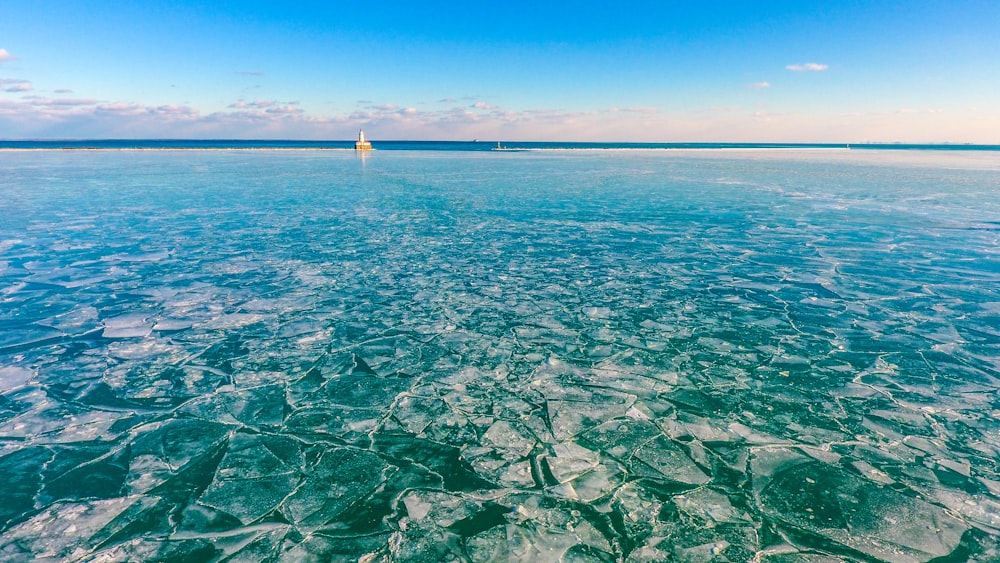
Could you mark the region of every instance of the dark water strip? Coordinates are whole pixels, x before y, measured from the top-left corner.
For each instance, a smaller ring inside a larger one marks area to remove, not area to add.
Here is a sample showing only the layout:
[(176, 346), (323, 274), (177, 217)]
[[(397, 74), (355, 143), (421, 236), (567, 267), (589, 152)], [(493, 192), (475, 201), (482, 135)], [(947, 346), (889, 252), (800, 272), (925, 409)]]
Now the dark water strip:
[[(498, 146), (506, 150), (561, 150), (696, 149), (841, 149), (878, 150), (1000, 151), (1000, 145), (952, 144), (880, 144), (814, 143), (632, 143), (485, 141), (444, 141), (372, 140), (373, 148), (383, 150), (453, 151), (469, 152), (497, 150)], [(74, 140), (0, 140), (0, 149), (43, 150), (147, 150), (212, 149), (216, 150), (291, 149), (301, 150), (306, 149), (354, 149), (354, 140), (233, 140), (229, 139), (211, 140), (179, 139), (114, 139)]]

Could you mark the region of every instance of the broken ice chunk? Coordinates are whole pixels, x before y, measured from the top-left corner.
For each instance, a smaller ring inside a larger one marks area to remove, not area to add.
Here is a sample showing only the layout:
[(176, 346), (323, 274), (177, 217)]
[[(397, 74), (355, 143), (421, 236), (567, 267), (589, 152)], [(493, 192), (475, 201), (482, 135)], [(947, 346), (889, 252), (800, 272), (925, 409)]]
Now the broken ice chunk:
[[(632, 456), (633, 461), (629, 460), (625, 462), (629, 469), (639, 474), (645, 474), (651, 477), (692, 485), (700, 485), (710, 481), (710, 477), (700, 468), (675, 444), (665, 436), (658, 436), (651, 441), (636, 450)], [(655, 474), (644, 471), (646, 467), (653, 469)]]
[(579, 397), (580, 400), (551, 400), (547, 402), (553, 433), (556, 438), (562, 440), (572, 437), (590, 428), (595, 427), (611, 419), (625, 416), (636, 400), (635, 396), (616, 393), (596, 393), (588, 397)]
[(513, 460), (521, 459), (532, 450), (536, 442), (512, 424), (504, 420), (498, 420), (483, 434), (483, 443), (492, 446), (506, 459)]
[(1, 325), (5, 330), (0, 330), (0, 353), (6, 353), (29, 349), (42, 346), (60, 341), (65, 334), (58, 330), (32, 323), (25, 325), (19, 323), (13, 327)]
[(104, 326), (103, 336), (106, 338), (125, 338), (144, 337), (150, 334), (154, 324), (151, 319), (142, 314), (137, 313), (135, 314), (126, 314), (104, 319), (102, 323)]
[(759, 502), (766, 513), (793, 528), (806, 531), (877, 558), (896, 563), (917, 563), (952, 554), (958, 546), (967, 525), (951, 516), (942, 509), (918, 498), (902, 494), (880, 483), (864, 479), (839, 467), (816, 461), (781, 466), (770, 476), (760, 476), (768, 482), (759, 493)]
[(89, 561), (211, 561), (217, 559), (222, 552), (208, 538), (195, 538), (165, 539), (157, 537), (138, 537), (92, 554), (86, 553)]
[(414, 383), (413, 379), (401, 374), (390, 376), (379, 376), (372, 373), (359, 372), (351, 374), (345, 374), (327, 381), (325, 385), (326, 393), (331, 401), (340, 405), (358, 407), (385, 407), (392, 404), (397, 396), (406, 390)]
[(415, 396), (403, 396), (396, 404), (393, 414), (405, 430), (416, 435), (438, 442), (456, 445), (466, 443), (472, 443), (478, 440), (476, 429), (470, 423), (467, 417), (441, 399)]
[(494, 502), (474, 500), (463, 495), (440, 491), (410, 490), (401, 498), (406, 517), (399, 519), (399, 530), (389, 542), (398, 560), (456, 560), (454, 549), (459, 547), (459, 538), (475, 536), (496, 528), (503, 529), (510, 509)]
[(97, 328), (99, 314), (97, 309), (90, 305), (79, 305), (70, 311), (53, 317), (42, 323), (55, 329), (69, 333), (81, 333)]
[(250, 523), (271, 512), (295, 487), (301, 478), (302, 454), (296, 441), (273, 436), (236, 434), (230, 441), (229, 448), (216, 473), (215, 479), (206, 489), (200, 499), (202, 503), (237, 517), (244, 523)]
[(238, 422), (253, 427), (277, 426), (282, 422), (286, 406), (283, 385), (266, 385), (230, 392), (217, 392), (192, 400), (181, 407), (178, 412), (204, 419), (228, 423)]
[(299, 409), (289, 415), (285, 422), (286, 428), (290, 431), (300, 436), (306, 436), (314, 434), (335, 436), (349, 442), (355, 443), (369, 441), (368, 435), (378, 426), (380, 420), (385, 414), (382, 409), (374, 408), (355, 408), (319, 403), (316, 407)]
[(580, 443), (591, 450), (604, 452), (619, 459), (623, 459), (648, 441), (661, 434), (660, 429), (650, 421), (623, 418), (609, 421), (589, 430), (580, 436)]
[(599, 455), (573, 442), (563, 442), (552, 447), (554, 455), (543, 458), (554, 479), (559, 483), (566, 483), (595, 468), (599, 461)]
[(33, 371), (23, 367), (15, 366), (0, 367), (0, 390), (5, 393), (27, 383), (34, 375)]
[(290, 548), (288, 547), (289, 541), (286, 536), (283, 542), (277, 542), (272, 558), (248, 556), (244, 557), (234, 557), (232, 561), (253, 563), (266, 560), (291, 561), (356, 561), (360, 563), (372, 563), (389, 560), (388, 545), (390, 537), (386, 534), (370, 534), (355, 536), (311, 534)]
[(92, 548), (89, 539), (131, 505), (141, 500), (134, 496), (87, 502), (66, 503), (57, 502), (27, 521), (5, 531), (0, 540), (0, 559), (11, 561), (20, 560), (83, 560)]
[(287, 514), (296, 525), (321, 526), (331, 521), (358, 500), (369, 494), (378, 486), (382, 484), (394, 469), (375, 453), (346, 447), (326, 451), (315, 464), (305, 470), (306, 479), (284, 502)]
[(588, 503), (593, 503), (599, 499), (609, 496), (625, 480), (626, 472), (619, 464), (612, 460), (602, 460), (599, 464), (571, 481), (565, 484), (567, 491), (561, 495), (574, 500), (578, 500)]
[(658, 427), (650, 421), (627, 419), (619, 419), (607, 422), (583, 434), (580, 439), (582, 444), (593, 449), (599, 449), (621, 461), (629, 471), (635, 475), (693, 485), (706, 484), (710, 479), (679, 446), (662, 433)]
[(611, 504), (616, 513), (621, 514), (621, 526), (629, 538), (638, 543), (643, 541), (652, 536), (663, 533), (663, 519), (660, 514), (665, 504), (661, 496), (641, 485), (639, 481), (632, 481), (622, 486), (615, 491)]
[(3, 503), (0, 503), (0, 528), (6, 528), (9, 522), (29, 513), (34, 509), (37, 496), (43, 485), (43, 472), (47, 465), (53, 461), (55, 454), (49, 447), (34, 446), (21, 449), (0, 457), (0, 470), (4, 476), (4, 492)]
[(673, 497), (674, 502), (680, 510), (689, 515), (697, 516), (702, 521), (710, 522), (714, 525), (729, 524), (753, 525), (753, 521), (748, 514), (733, 505), (729, 497), (708, 488), (701, 488)]
[(153, 325), (153, 330), (159, 332), (174, 332), (184, 330), (192, 327), (195, 322), (191, 320), (174, 318), (161, 318)]
[(568, 507), (549, 498), (533, 495), (516, 494), (503, 498), (503, 503), (515, 509), (508, 517), (506, 542), (507, 560), (528, 561), (552, 561), (573, 560), (575, 546), (592, 551), (594, 560), (614, 560), (610, 555), (611, 547), (607, 539), (587, 518), (582, 512)]

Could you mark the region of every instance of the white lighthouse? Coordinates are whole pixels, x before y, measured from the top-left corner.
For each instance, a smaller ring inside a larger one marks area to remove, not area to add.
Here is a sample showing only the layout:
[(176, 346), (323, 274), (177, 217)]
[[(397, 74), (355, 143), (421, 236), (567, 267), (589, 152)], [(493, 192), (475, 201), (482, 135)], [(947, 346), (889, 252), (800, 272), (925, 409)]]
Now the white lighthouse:
[(355, 144), (355, 150), (372, 150), (371, 142), (366, 141), (363, 130), (359, 130), (359, 135), (358, 139)]

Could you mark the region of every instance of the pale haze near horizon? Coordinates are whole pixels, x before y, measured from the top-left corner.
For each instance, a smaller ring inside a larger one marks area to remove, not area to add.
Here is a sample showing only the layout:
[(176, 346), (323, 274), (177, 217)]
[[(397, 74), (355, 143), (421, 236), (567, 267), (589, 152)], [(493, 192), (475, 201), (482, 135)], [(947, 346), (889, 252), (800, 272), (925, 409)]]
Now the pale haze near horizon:
[(658, 2), (615, 5), (581, 2), (556, 6), (511, 2), (475, 5), (382, 2), (369, 4), (309, 3), (284, 6), (261, 2), (214, 3), (206, 7), (194, 2), (88, 3), (14, 0), (0, 10), (0, 138), (157, 138), (350, 139), (363, 127), (371, 139), (471, 139), (681, 142), (825, 142), (1000, 143), (1000, 3), (979, 1), (702, 3)]

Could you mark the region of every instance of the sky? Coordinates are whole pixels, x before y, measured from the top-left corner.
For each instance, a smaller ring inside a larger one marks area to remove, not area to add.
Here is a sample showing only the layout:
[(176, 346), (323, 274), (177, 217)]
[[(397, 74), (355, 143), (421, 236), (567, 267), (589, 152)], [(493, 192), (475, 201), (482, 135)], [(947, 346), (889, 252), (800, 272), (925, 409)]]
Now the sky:
[(698, 142), (827, 142), (1000, 143), (1000, 0), (677, 1), (471, 2), (328, 1), (323, 2), (197, 1), (4, 0), (0, 7), (0, 139), (49, 138), (352, 139), (362, 127), (370, 139)]

